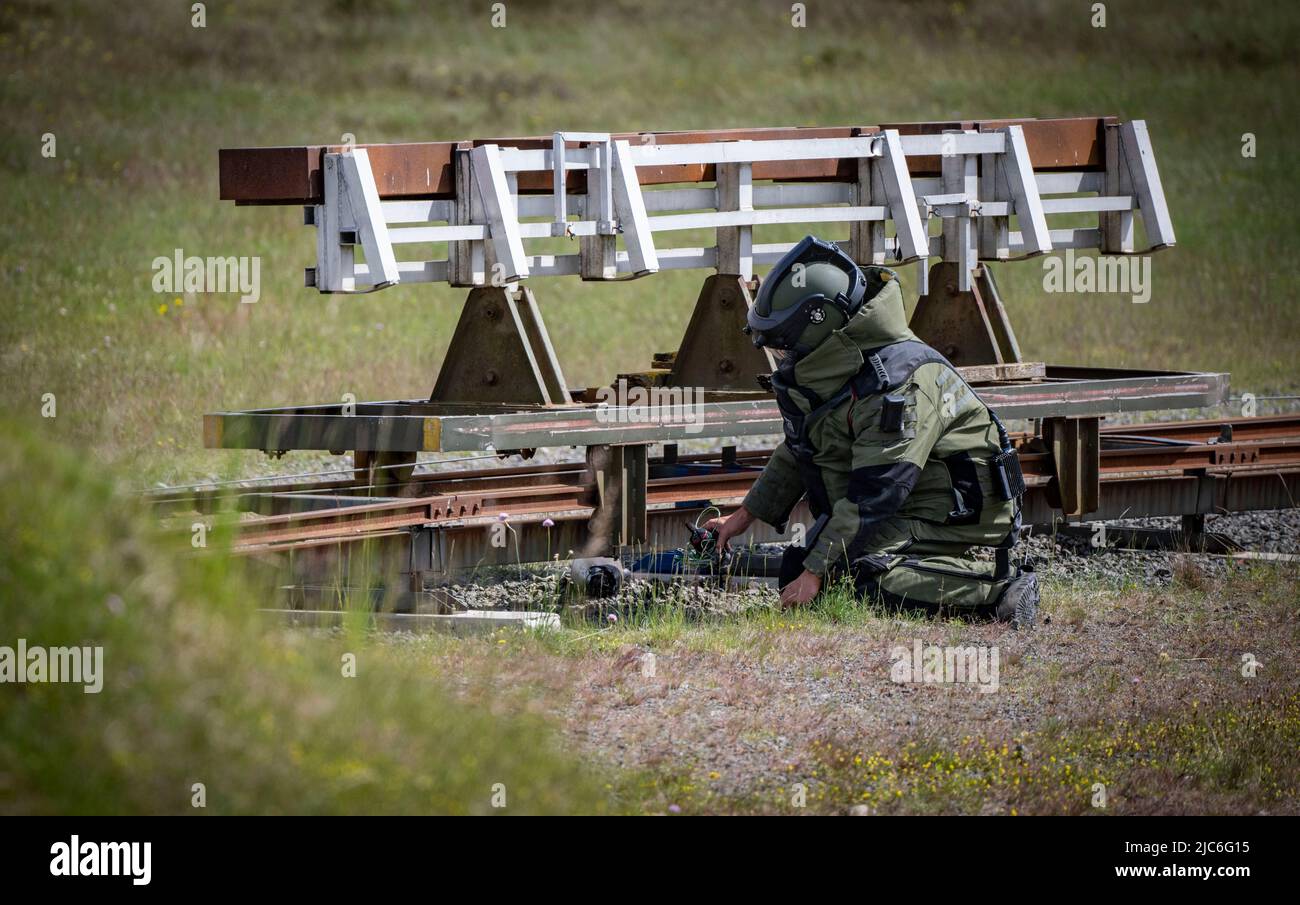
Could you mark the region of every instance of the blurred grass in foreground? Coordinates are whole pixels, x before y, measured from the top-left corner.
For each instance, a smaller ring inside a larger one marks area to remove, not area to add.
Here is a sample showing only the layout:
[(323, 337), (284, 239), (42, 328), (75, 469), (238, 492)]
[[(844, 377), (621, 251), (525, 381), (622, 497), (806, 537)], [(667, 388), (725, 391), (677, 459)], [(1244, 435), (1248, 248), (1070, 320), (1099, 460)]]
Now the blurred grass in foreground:
[[(781, 754), (801, 766), (788, 776), (755, 775), (730, 792), (717, 791), (711, 765), (686, 758), (614, 771), (617, 751), (562, 749), (546, 713), (581, 734), (583, 714), (571, 712), (577, 683), (592, 681), (589, 692), (631, 705), (653, 690), (626, 667), (630, 650), (658, 651), (668, 663), (696, 651), (717, 655), (720, 679), (738, 662), (784, 658), (782, 641), (796, 636), (802, 646), (850, 632), (864, 646), (913, 633), (910, 624), (838, 598), (793, 615), (757, 606), (724, 618), (694, 619), (672, 605), (608, 627), (574, 624), (558, 632), (461, 639), (286, 631), (260, 619), (237, 563), (215, 550), (195, 556), (184, 531), (164, 537), (139, 505), (75, 452), (39, 439), (29, 425), (2, 421), (6, 443), (0, 458), (0, 645), (103, 646), (103, 690), (87, 695), (80, 684), (0, 684), (0, 813), (790, 813), (793, 782), (807, 787), (807, 813), (843, 813), (858, 805), (879, 813), (1087, 813), (1094, 781), (1112, 789), (1112, 812), (1291, 810), (1300, 784), (1294, 754), (1300, 741), (1300, 707), (1290, 675), (1272, 670), (1256, 689), (1244, 679), (1207, 692), (1203, 705), (1151, 706), (1114, 725), (1062, 705), (1024, 733), (956, 740), (941, 726), (922, 726), (886, 737), (824, 738)], [(1211, 586), (1178, 584), (1143, 604), (1180, 629), (1165, 644), (1212, 637), (1229, 617), (1283, 646), (1294, 618), (1296, 575), (1261, 567)], [(1052, 587), (1048, 607), (1063, 621), (1102, 618), (1139, 590)], [(1103, 668), (1075, 693), (1075, 707), (1115, 694), (1123, 665)], [(1059, 657), (1022, 681), (1059, 684)], [(953, 622), (942, 629), (954, 644), (978, 630)], [(192, 809), (193, 783), (205, 785), (207, 810)], [(490, 807), (495, 784), (506, 787), (505, 811)], [(1149, 679), (1170, 667), (1162, 655), (1145, 665)], [(356, 655), (356, 678), (342, 675), (345, 653)], [(647, 706), (640, 718), (663, 719), (660, 708)], [(779, 706), (809, 706), (795, 695)]]
[[(14, 648), (21, 637), (31, 646), (103, 645), (103, 691), (87, 695), (80, 684), (0, 684), (0, 813), (540, 813), (601, 811), (604, 797), (591, 771), (557, 750), (548, 727), (493, 694), (455, 701), (425, 659), (356, 635), (323, 636), (276, 630), (255, 615), (257, 595), (247, 593), (233, 562), (219, 553), (192, 555), (188, 544), (162, 538), (132, 502), (119, 497), (110, 481), (90, 471), (80, 456), (37, 440), (26, 427), (6, 422), (0, 428), (7, 440), (0, 454), (0, 643)], [(191, 808), (192, 783), (205, 784), (207, 810)], [(496, 812), (491, 804), (494, 784), (504, 784), (507, 808)], [(356, 677), (343, 677), (343, 654), (356, 654)]]

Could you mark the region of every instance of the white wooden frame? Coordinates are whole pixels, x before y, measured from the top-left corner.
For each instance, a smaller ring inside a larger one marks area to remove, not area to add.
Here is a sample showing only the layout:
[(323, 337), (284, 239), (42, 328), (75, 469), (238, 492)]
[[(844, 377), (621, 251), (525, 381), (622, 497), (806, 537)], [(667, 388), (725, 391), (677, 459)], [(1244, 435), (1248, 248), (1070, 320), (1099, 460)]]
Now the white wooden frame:
[[(598, 281), (641, 276), (664, 270), (705, 268), (748, 278), (789, 251), (791, 243), (754, 243), (754, 228), (778, 224), (849, 224), (847, 247), (860, 263), (899, 264), (936, 258), (960, 263), (966, 276), (979, 260), (1007, 260), (1069, 248), (1095, 248), (1109, 254), (1133, 254), (1133, 215), (1141, 215), (1152, 250), (1174, 244), (1174, 234), (1145, 123), (1135, 121), (1107, 128), (1107, 172), (1034, 172), (1021, 126), (933, 135), (901, 135), (894, 130), (852, 138), (753, 140), (673, 145), (636, 144), (601, 133), (555, 132), (550, 148), (526, 149), (489, 144), (457, 152), (455, 199), (380, 202), (364, 149), (325, 155), (325, 199), (307, 219), (318, 228), (317, 266), (307, 282), (323, 291), (355, 291), (403, 282), (440, 282), (476, 287), (565, 274)], [(857, 182), (754, 183), (753, 164), (771, 161), (840, 159), (858, 159)], [(651, 189), (638, 184), (637, 166), (715, 165), (717, 185)], [(716, 229), (716, 246), (679, 248), (657, 246), (655, 235), (693, 229)], [(448, 242), (447, 261), (398, 261), (394, 246)], [(529, 254), (526, 241), (557, 236), (578, 238), (577, 254)], [(551, 171), (551, 194), (518, 195), (517, 173)], [(940, 156), (941, 177), (910, 177), (908, 156)], [(1050, 215), (1097, 213), (1097, 227), (1052, 229)], [(587, 171), (586, 195), (564, 192), (567, 172)], [(941, 219), (941, 235), (930, 236), (926, 225), (933, 216)], [(365, 264), (354, 261), (355, 243), (365, 248)], [(885, 233), (892, 220), (896, 235)]]
[(400, 283), (401, 277), (387, 227), (387, 215), (379, 198), (367, 152), (362, 148), (347, 155), (327, 155), (323, 174), (324, 204), (316, 207), (313, 218), (318, 225), (318, 265), (314, 273), (314, 284), (321, 292), (348, 292), (356, 290), (354, 247), (360, 244), (366, 253), (366, 283), (374, 290)]

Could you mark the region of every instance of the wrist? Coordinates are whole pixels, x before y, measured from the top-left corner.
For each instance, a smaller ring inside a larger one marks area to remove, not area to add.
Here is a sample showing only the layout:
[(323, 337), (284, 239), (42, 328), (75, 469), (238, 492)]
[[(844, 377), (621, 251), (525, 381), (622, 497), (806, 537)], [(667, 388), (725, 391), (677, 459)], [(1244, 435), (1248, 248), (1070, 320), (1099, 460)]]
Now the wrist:
[(748, 528), (752, 524), (755, 519), (755, 515), (742, 504), (730, 517), (728, 521), (733, 523), (738, 531), (742, 531)]
[(803, 563), (805, 571), (816, 575), (819, 579), (824, 578), (827, 570), (827, 561), (824, 553), (818, 548), (813, 548), (806, 556)]

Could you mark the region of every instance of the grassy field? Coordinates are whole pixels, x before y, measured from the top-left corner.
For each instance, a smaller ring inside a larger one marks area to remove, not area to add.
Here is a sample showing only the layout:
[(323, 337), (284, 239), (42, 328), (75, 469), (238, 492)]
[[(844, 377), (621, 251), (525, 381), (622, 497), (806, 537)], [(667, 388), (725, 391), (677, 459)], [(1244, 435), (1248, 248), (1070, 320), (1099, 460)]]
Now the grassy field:
[[(0, 453), (0, 523), (9, 527), (0, 549), (0, 643), (101, 647), (100, 690), (87, 695), (80, 684), (6, 684), (0, 709), (0, 813), (443, 813), (808, 813), (987, 813), (991, 814), (1294, 813), (1300, 798), (1300, 683), (1288, 665), (1300, 640), (1295, 611), (1300, 575), (1293, 566), (1257, 566), (1214, 579), (1190, 563), (1165, 590), (1133, 584), (1049, 584), (1041, 627), (1013, 633), (1001, 626), (884, 616), (833, 592), (808, 611), (782, 614), (768, 596), (731, 615), (700, 618), (672, 598), (613, 624), (568, 620), (562, 630), (533, 634), (507, 631), (476, 638), (369, 634), (352, 618), (349, 629), (326, 634), (275, 630), (252, 612), (263, 594), (224, 556), (198, 555), (157, 530), (138, 503), (116, 496), (112, 482), (82, 458), (6, 421), (8, 443)], [(1000, 665), (993, 694), (970, 684), (899, 684), (891, 672), (892, 650), (917, 643), (995, 648)], [(1257, 673), (1241, 670), (1243, 652), (1262, 664)]]
[[(694, 616), (681, 599), (626, 616), (613, 626), (574, 625), (564, 633), (464, 643), (429, 637), (413, 650), (460, 675), (485, 669), (508, 684), (532, 688), (577, 746), (621, 767), (620, 800), (650, 810), (701, 813), (1027, 814), (1294, 813), (1300, 790), (1300, 685), (1287, 664), (1300, 640), (1295, 615), (1300, 576), (1293, 565), (1248, 564), (1215, 577), (1186, 559), (1167, 587), (1154, 588), (1133, 577), (1117, 581), (1046, 579), (1041, 623), (1031, 632), (1007, 632), (1003, 626), (885, 615), (833, 591), (806, 611), (781, 612), (760, 601), (732, 615)], [(984, 694), (974, 684), (902, 685), (892, 673), (894, 650), (924, 644), (997, 648), (1001, 669), (993, 691)], [(1246, 653), (1261, 669), (1242, 669)]]
[[(97, 692), (87, 693), (81, 684), (5, 684), (0, 704), (0, 813), (101, 814), (142, 813), (493, 813), (494, 786), (504, 787), (510, 813), (601, 811), (618, 807), (589, 768), (558, 748), (550, 728), (507, 696), (466, 684), (473, 703), (458, 698), (450, 685), (424, 666), (351, 630), (326, 638), (269, 630), (249, 605), (258, 599), (230, 559), (185, 554), (186, 548), (160, 535), (144, 510), (114, 495), (113, 484), (77, 457), (6, 421), (6, 445), (0, 453), (0, 518), (9, 527), (0, 546), (0, 643), (13, 650), (20, 639), (46, 648), (96, 646), (103, 650)], [(34, 510), (42, 513), (39, 526), (28, 520)]]
[[(313, 237), (295, 208), (238, 208), (217, 202), (216, 150), (227, 146), (336, 141), (348, 131), (364, 142), (546, 133), (556, 128), (624, 130), (1110, 113), (1148, 119), (1180, 242), (1154, 259), (1154, 298), (1142, 306), (1117, 296), (1044, 296), (1037, 263), (1004, 267), (1000, 276), (1027, 355), (1063, 363), (1231, 370), (1235, 389), (1262, 394), (1300, 389), (1295, 370), (1297, 283), (1284, 261), (1300, 223), (1292, 183), (1300, 119), (1295, 93), (1300, 14), (1284, 3), (1110, 3), (1106, 28), (1092, 28), (1089, 3), (1051, 2), (874, 4), (824, 1), (809, 4), (808, 28), (791, 28), (788, 3), (704, 4), (657, 0), (595, 4), (511, 2), (505, 28), (491, 28), (489, 4), (392, 2), (278, 3), (267, 0), (209, 4), (206, 29), (192, 28), (187, 4), (18, 1), (0, 10), (0, 90), (9, 126), (0, 137), (5, 313), (0, 334), (5, 409), (35, 418), (44, 393), (56, 394), (59, 417), (43, 425), (51, 436), (131, 467), (140, 482), (254, 468), (254, 455), (202, 451), (199, 416), (203, 411), (357, 398), (415, 397), (429, 392), (464, 291), (407, 286), (362, 298), (326, 298), (301, 288), (301, 268), (313, 261)], [(678, 272), (618, 287), (559, 280), (537, 287), (569, 380), (593, 385), (647, 364), (650, 352), (675, 348), (703, 275)], [(235, 295), (160, 296), (151, 290), (151, 261), (177, 248), (190, 255), (261, 255), (263, 292), (257, 305), (240, 305)], [(1258, 157), (1239, 153), (1246, 131), (1257, 135)], [(41, 157), (42, 135), (56, 135), (57, 157)]]
[[(882, 3), (811, 0), (806, 29), (791, 28), (789, 2), (508, 2), (507, 28), (491, 28), (491, 3), (346, 0), (316, 4), (245, 0), (208, 4), (206, 28), (191, 27), (189, 3), (14, 0), (0, 7), (0, 165), (3, 300), (0, 485), (0, 642), (103, 643), (111, 681), (99, 697), (73, 686), (29, 685), (0, 700), (0, 812), (191, 812), (192, 783), (204, 782), (213, 812), (487, 812), (496, 782), (510, 789), (510, 812), (770, 812), (787, 810), (798, 782), (812, 812), (1093, 813), (1096, 782), (1110, 790), (1109, 813), (1295, 810), (1300, 687), (1281, 665), (1294, 659), (1300, 578), (1290, 566), (1267, 566), (1212, 580), (1190, 569), (1168, 588), (1049, 586), (1044, 609), (1053, 621), (1034, 633), (883, 618), (835, 596), (794, 617), (762, 605), (730, 618), (695, 622), (673, 605), (611, 627), (570, 624), (560, 633), (463, 641), (267, 632), (250, 611), (262, 599), (227, 560), (173, 550), (114, 489), (267, 468), (259, 455), (202, 450), (200, 414), (218, 409), (427, 395), (459, 311), (463, 290), (415, 285), (359, 298), (323, 297), (300, 287), (315, 246), (297, 208), (239, 208), (217, 200), (218, 147), (336, 141), (350, 132), (362, 143), (594, 130), (848, 124), (931, 119), (1109, 114), (1148, 120), (1180, 244), (1155, 257), (1153, 300), (1044, 294), (1037, 263), (1004, 266), (998, 276), (1027, 357), (1061, 363), (1233, 371), (1234, 392), (1297, 393), (1298, 292), (1286, 251), (1300, 227), (1294, 184), (1300, 121), (1296, 91), (1300, 11), (1285, 2), (1109, 2), (1106, 28), (1093, 28), (1088, 1)], [(678, 272), (619, 286), (553, 280), (536, 287), (570, 382), (597, 385), (677, 345), (704, 274)], [(1002, 644), (1005, 691), (989, 696), (967, 688), (899, 689), (887, 676), (890, 644)], [(151, 262), (180, 248), (188, 255), (261, 256), (261, 301), (242, 306), (235, 295), (154, 293)], [(1243, 651), (1267, 664), (1257, 679), (1238, 672)], [(648, 680), (637, 667), (651, 651), (661, 668)], [(340, 658), (357, 654), (357, 678), (340, 675)], [(57, 418), (40, 418), (45, 393), (57, 397)], [(1258, 156), (1241, 156), (1243, 133), (1256, 136)], [(56, 138), (57, 156), (41, 156), (46, 133)]]

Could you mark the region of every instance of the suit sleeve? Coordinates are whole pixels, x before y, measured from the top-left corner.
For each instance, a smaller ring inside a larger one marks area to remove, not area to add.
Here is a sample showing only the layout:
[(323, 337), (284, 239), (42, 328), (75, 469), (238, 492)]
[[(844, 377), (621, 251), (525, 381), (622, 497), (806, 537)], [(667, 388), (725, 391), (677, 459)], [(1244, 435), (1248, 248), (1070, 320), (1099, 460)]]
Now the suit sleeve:
[(757, 519), (777, 527), (783, 526), (788, 519), (791, 511), (804, 494), (803, 480), (793, 455), (785, 444), (781, 443), (777, 446), (764, 469), (745, 497), (743, 504)]
[(846, 496), (835, 502), (831, 517), (805, 560), (805, 568), (824, 577), (834, 563), (851, 561), (869, 551), (878, 529), (898, 512), (914, 488), (923, 468), (943, 430), (943, 424), (933, 398), (913, 381), (894, 392), (905, 397), (903, 426), (900, 431), (887, 433), (879, 429), (884, 398), (876, 396), (856, 401), (851, 409), (853, 428), (852, 467)]

